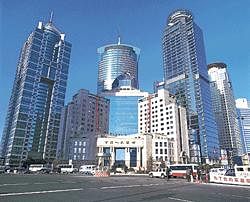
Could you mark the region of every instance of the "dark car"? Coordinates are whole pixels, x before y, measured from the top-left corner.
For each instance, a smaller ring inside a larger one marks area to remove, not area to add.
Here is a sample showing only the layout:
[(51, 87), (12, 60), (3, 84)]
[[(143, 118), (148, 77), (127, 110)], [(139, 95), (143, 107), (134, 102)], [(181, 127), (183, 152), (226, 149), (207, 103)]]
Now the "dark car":
[(235, 170), (233, 169), (228, 169), (225, 174), (225, 176), (235, 176)]

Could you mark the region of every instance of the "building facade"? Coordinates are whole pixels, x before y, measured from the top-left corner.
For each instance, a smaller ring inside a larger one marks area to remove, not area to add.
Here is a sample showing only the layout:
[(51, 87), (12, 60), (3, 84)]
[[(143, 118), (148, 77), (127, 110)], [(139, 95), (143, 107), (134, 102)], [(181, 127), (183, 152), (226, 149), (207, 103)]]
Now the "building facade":
[(243, 153), (246, 153), (250, 155), (250, 101), (249, 101), (245, 98), (238, 98), (240, 99), (236, 99), (236, 105), (238, 116), (239, 123), (241, 135), (241, 139), (243, 151)]
[(133, 87), (133, 77), (128, 73), (124, 73), (115, 79), (112, 86), (112, 90), (101, 93), (99, 94), (110, 100), (109, 124), (109, 133), (115, 135), (125, 135), (134, 134), (138, 133), (138, 100), (143, 97), (148, 95), (148, 92), (143, 92)]
[(60, 125), (60, 129), (58, 138), (57, 153), (57, 159), (60, 160), (87, 161), (92, 161), (96, 159), (96, 141), (98, 134), (108, 133), (108, 126), (109, 118), (108, 120), (109, 108), (109, 100), (99, 96), (89, 93), (89, 91), (82, 89), (80, 89), (77, 94), (74, 95), (72, 101), (67, 105), (63, 108), (62, 113)]
[(233, 93), (232, 84), (229, 77), (226, 64), (222, 63), (213, 63), (208, 65), (208, 70), (212, 99), (212, 104), (216, 120), (218, 130), (219, 134), (219, 141), (221, 149), (224, 149), (228, 151), (232, 152), (232, 155), (238, 155), (242, 154), (242, 148), (240, 136), (240, 132), (238, 122), (234, 96)]
[[(174, 158), (174, 150), (173, 148), (174, 140), (166, 137), (165, 135), (157, 134), (132, 134), (134, 135), (122, 136), (117, 136), (103, 135), (98, 137), (97, 144), (98, 154), (97, 152), (98, 164), (101, 167), (112, 167), (114, 164), (118, 167), (122, 167), (127, 166), (128, 168), (132, 168), (136, 170), (151, 171), (154, 163), (154, 160), (158, 158), (161, 159), (169, 159)], [(123, 153), (123, 157), (121, 158), (119, 153)], [(164, 144), (161, 147), (160, 143)], [(162, 155), (160, 153), (163, 149)], [(159, 153), (155, 151), (159, 151)], [(159, 145), (156, 144), (159, 143)]]
[(161, 160), (165, 161), (169, 164), (176, 163), (181, 163), (186, 162), (191, 159), (189, 159), (189, 151), (188, 132), (187, 125), (186, 112), (185, 108), (177, 105), (176, 102), (175, 97), (163, 88), (157, 91), (157, 92), (139, 100), (138, 107), (138, 115), (139, 113), (138, 122), (138, 130), (140, 134), (146, 133), (157, 134), (163, 134), (167, 138), (160, 138), (159, 143), (155, 143), (154, 147), (164, 146), (168, 147), (167, 143), (164, 143), (163, 140), (173, 139), (172, 147), (175, 151), (169, 154), (174, 153), (173, 158), (168, 159), (167, 156), (169, 151), (165, 150), (168, 148), (157, 148), (153, 150), (156, 158), (154, 160), (158, 161)]
[(98, 51), (99, 55), (98, 74), (97, 90), (98, 94), (102, 92), (112, 90), (112, 85), (115, 79), (122, 74), (127, 73), (129, 73), (133, 79), (132, 85), (135, 89), (139, 87), (138, 80), (138, 63), (140, 50), (137, 48), (130, 45), (122, 44), (120, 42), (120, 37), (117, 44), (115, 44), (107, 45), (99, 48)]
[(186, 10), (178, 10), (169, 15), (167, 25), (165, 29), (162, 41), (163, 55), (163, 61), (165, 86), (168, 91), (176, 96), (177, 103), (187, 109), (187, 117), (189, 134), (190, 152), (190, 157), (192, 162), (205, 162), (209, 163), (218, 160), (219, 156), (219, 145), (217, 128), (213, 112), (211, 108), (212, 103), (208, 77), (204, 44), (202, 31), (198, 25), (194, 22), (192, 14)]
[(22, 48), (17, 68), (11, 96), (9, 103), (7, 115), (3, 132), (1, 145), (2, 147), (1, 156), (5, 157), (5, 164), (13, 166), (21, 166), (28, 158), (37, 159), (43, 159), (49, 162), (56, 158), (56, 149), (61, 110), (64, 105), (65, 94), (67, 82), (71, 48), (71, 44), (65, 40), (65, 35), (54, 26), (51, 19), (46, 25), (40, 22), (33, 32), (29, 36)]

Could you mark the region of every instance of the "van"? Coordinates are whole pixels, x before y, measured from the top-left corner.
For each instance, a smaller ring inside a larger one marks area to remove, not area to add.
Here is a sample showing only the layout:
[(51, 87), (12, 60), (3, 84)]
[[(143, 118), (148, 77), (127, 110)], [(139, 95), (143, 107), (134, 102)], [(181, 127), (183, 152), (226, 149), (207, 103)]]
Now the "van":
[(97, 165), (82, 165), (79, 170), (79, 171), (81, 174), (90, 175), (94, 175), (95, 174), (96, 166)]
[(60, 173), (64, 174), (63, 173), (69, 174), (67, 173), (76, 173), (77, 171), (76, 167), (75, 169), (73, 165), (74, 164), (60, 164), (56, 166), (60, 169)]

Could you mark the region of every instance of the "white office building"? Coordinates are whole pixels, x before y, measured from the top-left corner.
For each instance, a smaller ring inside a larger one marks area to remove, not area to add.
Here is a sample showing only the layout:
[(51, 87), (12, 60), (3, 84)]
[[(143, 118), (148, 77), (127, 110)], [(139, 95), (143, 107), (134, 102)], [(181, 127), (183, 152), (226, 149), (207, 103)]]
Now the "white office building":
[(172, 158), (166, 158), (165, 154), (166, 148), (163, 147), (158, 149), (159, 145), (167, 145), (164, 138), (161, 138), (155, 142), (154, 148), (154, 152), (155, 160), (161, 160), (165, 161), (169, 163), (187, 162), (189, 157), (189, 150), (188, 133), (186, 116), (186, 112), (185, 108), (177, 105), (174, 96), (170, 94), (167, 90), (163, 89), (158, 89), (156, 93), (150, 95), (139, 100), (138, 107), (138, 115), (139, 113), (138, 122), (138, 130), (140, 134), (146, 133), (159, 134), (163, 135), (168, 139), (173, 139), (174, 154)]

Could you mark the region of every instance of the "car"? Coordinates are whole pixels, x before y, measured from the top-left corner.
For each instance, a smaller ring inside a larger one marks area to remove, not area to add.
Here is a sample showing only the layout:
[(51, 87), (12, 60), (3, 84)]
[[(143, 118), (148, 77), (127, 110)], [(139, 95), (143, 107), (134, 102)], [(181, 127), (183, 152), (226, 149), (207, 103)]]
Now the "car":
[(223, 168), (212, 168), (210, 171), (210, 173), (218, 175), (225, 175), (225, 174), (227, 170)]
[(167, 175), (167, 168), (160, 168), (155, 171), (153, 171), (149, 172), (149, 177), (153, 178), (154, 177), (159, 177), (163, 179), (166, 177), (170, 177), (168, 176)]
[(225, 174), (225, 176), (237, 176), (235, 174), (235, 170), (233, 169), (228, 169)]

